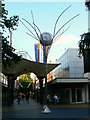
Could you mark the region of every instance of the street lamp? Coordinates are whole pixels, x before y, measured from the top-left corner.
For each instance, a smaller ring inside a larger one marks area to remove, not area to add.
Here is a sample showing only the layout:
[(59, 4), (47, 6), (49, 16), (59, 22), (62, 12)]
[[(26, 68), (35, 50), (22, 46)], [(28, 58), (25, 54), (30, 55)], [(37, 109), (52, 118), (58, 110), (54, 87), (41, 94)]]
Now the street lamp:
[[(52, 44), (53, 44), (54, 40), (56, 41), (63, 33), (67, 31), (69, 27), (65, 28), (67, 29), (62, 29), (75, 18), (80, 14), (78, 14), (76, 15), (67, 21), (56, 31), (56, 27), (58, 22), (60, 18), (71, 6), (71, 5), (68, 7), (63, 11), (62, 12), (58, 17), (56, 20), (54, 27), (54, 29), (53, 36), (51, 33), (47, 32), (42, 33), (37, 25), (35, 24), (33, 15), (32, 11), (31, 11), (33, 23), (33, 25), (25, 19), (23, 18), (21, 18), (23, 19), (19, 21), (28, 29), (29, 33), (27, 33), (28, 35), (40, 42), (40, 43), (43, 47), (43, 49), (45, 60), (44, 62), (45, 66), (45, 96), (44, 101), (45, 99), (44, 104), (46, 105), (44, 105), (42, 113), (49, 113), (51, 112), (47, 106), (47, 60), (48, 54)], [(35, 34), (26, 26), (22, 20), (26, 21), (25, 22), (29, 24), (32, 29), (34, 30)], [(45, 46), (47, 47), (48, 45), (48, 49), (46, 50), (44, 50), (44, 46)]]

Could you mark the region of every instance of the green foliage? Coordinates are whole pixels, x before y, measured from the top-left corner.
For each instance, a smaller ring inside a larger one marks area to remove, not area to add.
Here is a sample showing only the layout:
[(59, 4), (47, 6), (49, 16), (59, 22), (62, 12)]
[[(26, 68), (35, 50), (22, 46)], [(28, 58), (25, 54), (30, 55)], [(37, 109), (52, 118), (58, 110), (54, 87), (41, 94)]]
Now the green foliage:
[[(16, 63), (19, 61), (20, 61), (21, 57), (22, 56), (18, 56), (16, 53), (15, 55), (15, 49), (10, 45), (9, 44), (9, 40), (8, 42), (7, 37), (4, 37), (3, 33), (1, 33), (2, 41), (2, 63), (6, 70), (7, 67), (10, 67), (11, 64)], [(3, 13), (1, 14), (0, 15), (1, 15), (0, 18), (1, 16), (2, 20), (1, 19), (2, 27), (4, 33), (6, 28), (10, 31), (12, 30), (16, 30), (16, 28), (18, 25), (19, 16), (13, 16), (9, 18), (7, 17), (8, 13), (7, 9), (6, 11), (5, 8), (5, 4), (4, 4), (0, 2), (0, 13)]]
[(25, 74), (21, 75), (20, 74), (19, 79), (20, 83), (22, 81), (29, 82), (33, 82), (33, 80), (30, 76), (30, 73)]
[(2, 19), (6, 19), (8, 14), (8, 12), (9, 11), (5, 10), (5, 4), (4, 4), (0, 2), (0, 16)]
[(84, 50), (88, 49), (86, 50), (90, 49), (90, 32), (86, 33), (82, 35), (81, 36), (81, 40), (79, 42), (79, 55), (84, 55)]
[(31, 90), (32, 88), (32, 86), (33, 80), (30, 76), (31, 73), (27, 73), (27, 74), (20, 75), (19, 77), (19, 81), (20, 83), (23, 87), (23, 89), (21, 86), (20, 90), (23, 92), (27, 92)]
[(6, 40), (8, 39), (2, 36), (2, 59), (3, 65), (4, 67), (8, 67), (13, 63), (17, 63), (19, 60), (20, 62), (21, 56), (18, 56), (14, 53), (15, 49), (8, 44), (10, 43)]
[(14, 15), (9, 18), (7, 17), (8, 13), (7, 9), (6, 11), (5, 8), (5, 4), (0, 3), (0, 7), (1, 5), (0, 10), (1, 16), (0, 16), (2, 19), (2, 23), (5, 25), (2, 27), (4, 32), (5, 28), (5, 27), (9, 29), (9, 31), (14, 30), (16, 30), (16, 26), (17, 28), (19, 21), (18, 23), (19, 19), (19, 16), (15, 15)]
[(15, 26), (16, 28), (18, 26), (18, 22), (19, 18), (18, 16), (13, 16), (8, 19), (4, 19), (4, 25), (10, 30), (8, 31), (12, 30), (16, 30)]

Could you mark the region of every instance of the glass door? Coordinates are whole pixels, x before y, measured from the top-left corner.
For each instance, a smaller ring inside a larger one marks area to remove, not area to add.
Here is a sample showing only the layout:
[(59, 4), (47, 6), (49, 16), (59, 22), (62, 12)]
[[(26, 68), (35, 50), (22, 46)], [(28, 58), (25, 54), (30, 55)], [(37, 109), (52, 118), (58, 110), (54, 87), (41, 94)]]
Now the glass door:
[(82, 102), (82, 89), (81, 88), (77, 88), (76, 90), (76, 94), (77, 98), (76, 97), (76, 102)]
[(72, 100), (72, 103), (78, 103), (82, 102), (82, 88), (72, 88), (71, 91), (72, 95), (71, 93)]
[(72, 92), (72, 103), (75, 103), (76, 101), (76, 95), (74, 87), (71, 92)]

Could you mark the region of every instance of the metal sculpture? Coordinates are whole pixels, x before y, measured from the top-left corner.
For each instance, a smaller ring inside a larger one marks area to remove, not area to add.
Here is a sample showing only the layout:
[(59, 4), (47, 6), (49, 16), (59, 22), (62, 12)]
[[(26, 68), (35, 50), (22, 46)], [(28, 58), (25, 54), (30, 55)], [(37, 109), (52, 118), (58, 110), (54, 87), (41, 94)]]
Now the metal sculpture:
[[(36, 25), (34, 21), (33, 12), (31, 11), (32, 16), (33, 24), (32, 24), (25, 19), (23, 17), (22, 20), (19, 21), (28, 29), (29, 33), (27, 33), (28, 35), (40, 42), (42, 46), (48, 46), (48, 50), (46, 51), (43, 49), (44, 54), (45, 58), (44, 65), (45, 63), (45, 96), (44, 101), (45, 99), (44, 103), (45, 102), (44, 104), (46, 105), (44, 105), (42, 113), (49, 113), (51, 112), (47, 106), (47, 60), (48, 54), (52, 44), (53, 44), (54, 40), (56, 41), (60, 36), (68, 30), (69, 26), (64, 30), (62, 31), (63, 28), (75, 18), (80, 15), (78, 14), (76, 15), (63, 24), (60, 28), (56, 31), (57, 24), (62, 15), (71, 7), (71, 5), (69, 6), (63, 11), (62, 12), (58, 17), (56, 20), (54, 27), (53, 34), (53, 36), (51, 33), (47, 32), (42, 33), (38, 26)], [(27, 27), (23, 21), (26, 21), (24, 22), (28, 23), (32, 30), (33, 29), (35, 33), (35, 34)]]

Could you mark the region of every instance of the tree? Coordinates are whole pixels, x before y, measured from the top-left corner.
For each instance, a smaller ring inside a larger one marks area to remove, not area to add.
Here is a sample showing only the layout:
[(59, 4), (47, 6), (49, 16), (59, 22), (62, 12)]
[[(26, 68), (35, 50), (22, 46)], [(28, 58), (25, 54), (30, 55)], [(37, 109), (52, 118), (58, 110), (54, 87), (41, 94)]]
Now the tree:
[(86, 33), (81, 35), (81, 40), (79, 42), (79, 55), (81, 56), (82, 55), (83, 56), (84, 66), (84, 73), (86, 73), (90, 72), (90, 32)]
[(12, 30), (16, 30), (15, 26), (16, 28), (18, 26), (19, 16), (15, 15), (14, 15), (9, 18), (7, 17), (8, 13), (8, 10), (5, 10), (5, 4), (4, 4), (0, 2), (1, 10), (0, 8), (0, 13), (3, 13), (1, 14), (2, 22), (4, 25), (2, 27), (4, 32), (5, 28), (5, 27), (9, 29), (9, 31)]
[(23, 74), (19, 76), (19, 82), (21, 86), (21, 89), (19, 89), (23, 92), (27, 92), (31, 90), (32, 88), (33, 79), (32, 79), (30, 75), (32, 74), (30, 73), (26, 73), (28, 74)]
[(7, 37), (4, 36), (4, 32), (7, 32), (4, 30), (8, 29), (10, 33), (11, 29), (12, 31), (17, 29), (15, 28), (18, 26), (19, 16), (15, 15), (17, 16), (13, 16), (9, 18), (7, 17), (8, 13), (7, 9), (6, 11), (5, 8), (5, 4), (4, 4), (0, 2), (0, 13), (2, 13), (0, 17), (2, 18), (1, 23), (3, 24), (1, 24), (3, 32), (2, 34), (1, 32), (2, 42), (2, 50), (1, 48), (2, 52), (2, 63), (4, 68), (5, 66), (5, 70), (8, 66), (9, 68), (12, 63), (17, 63), (19, 60), (20, 62), (21, 56), (18, 56), (16, 53), (15, 55), (15, 50), (10, 44), (9, 45), (10, 41), (8, 41)]
[(83, 55), (84, 56), (85, 49), (86, 50), (90, 50), (90, 32), (86, 33), (81, 35), (81, 40), (79, 42), (79, 55)]

